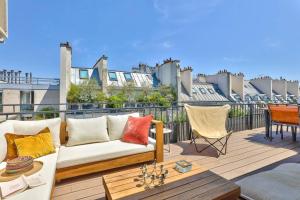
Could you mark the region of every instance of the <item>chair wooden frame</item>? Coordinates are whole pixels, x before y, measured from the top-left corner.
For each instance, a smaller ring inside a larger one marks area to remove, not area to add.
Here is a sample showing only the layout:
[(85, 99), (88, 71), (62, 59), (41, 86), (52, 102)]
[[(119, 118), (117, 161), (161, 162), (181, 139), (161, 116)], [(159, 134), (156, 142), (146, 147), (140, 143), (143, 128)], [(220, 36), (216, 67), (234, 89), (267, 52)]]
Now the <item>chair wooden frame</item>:
[[(153, 120), (151, 122), (155, 125), (156, 131), (156, 147), (154, 151), (136, 154), (113, 159), (96, 162), (78, 165), (59, 169), (56, 170), (55, 178), (56, 182), (60, 182), (61, 180), (79, 176), (103, 171), (131, 165), (146, 162), (155, 160), (158, 162), (163, 162), (164, 158), (164, 154), (163, 149), (164, 145), (163, 132), (163, 124), (161, 121)], [(68, 134), (66, 130), (66, 123), (62, 121), (60, 135), (61, 144), (65, 144), (68, 138)]]

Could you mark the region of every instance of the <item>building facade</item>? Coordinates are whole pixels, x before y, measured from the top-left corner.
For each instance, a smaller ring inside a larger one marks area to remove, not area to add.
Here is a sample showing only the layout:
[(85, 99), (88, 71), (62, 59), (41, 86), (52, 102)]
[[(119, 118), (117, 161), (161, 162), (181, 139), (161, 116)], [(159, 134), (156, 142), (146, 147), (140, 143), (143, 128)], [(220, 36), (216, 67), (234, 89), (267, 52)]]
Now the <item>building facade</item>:
[(0, 0), (0, 43), (5, 41), (7, 39), (8, 35), (8, 1), (6, 0)]
[[(30, 111), (38, 111), (45, 107), (49, 106), (58, 108), (59, 98), (59, 79), (40, 78), (32, 77), (32, 73), (27, 73), (23, 76), (21, 71), (7, 70), (2, 70), (0, 73), (0, 108), (3, 113), (21, 112)], [(45, 104), (43, 105), (37, 105), (39, 104)]]
[(95, 79), (98, 83), (104, 93), (108, 95), (108, 88), (112, 88), (115, 90), (121, 89), (129, 84), (133, 86), (136, 92), (145, 87), (156, 90), (160, 85), (170, 86), (176, 91), (177, 101), (186, 102), (194, 101), (209, 102), (224, 102), (253, 103), (257, 102), (266, 103), (270, 102), (279, 103), (295, 103), (299, 97), (299, 81), (288, 81), (282, 78), (278, 79), (273, 79), (270, 77), (262, 77), (246, 80), (243, 73), (232, 73), (225, 70), (221, 70), (217, 73), (212, 75), (199, 74), (193, 77), (193, 67), (180, 67), (180, 60), (174, 60), (170, 58), (165, 60), (160, 64), (153, 66), (149, 66), (145, 64), (140, 64), (136, 67), (133, 67), (131, 71), (110, 70), (108, 64), (108, 57), (103, 55), (92, 67), (78, 67), (72, 65), (72, 46), (68, 43), (63, 43), (60, 45), (61, 57), (61, 62), (60, 69), (61, 73), (60, 82), (60, 103), (66, 103), (66, 96), (71, 84), (79, 84), (90, 79)]

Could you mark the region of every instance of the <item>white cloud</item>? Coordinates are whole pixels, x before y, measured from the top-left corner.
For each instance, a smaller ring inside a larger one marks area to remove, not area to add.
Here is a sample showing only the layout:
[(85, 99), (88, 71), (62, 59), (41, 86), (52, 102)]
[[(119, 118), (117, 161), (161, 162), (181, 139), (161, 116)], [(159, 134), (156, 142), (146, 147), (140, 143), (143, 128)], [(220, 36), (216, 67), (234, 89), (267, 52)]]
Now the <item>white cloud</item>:
[(87, 47), (83, 47), (82, 45), (83, 39), (77, 38), (71, 41), (72, 49), (76, 52), (81, 54), (82, 53), (86, 53), (88, 51)]
[(247, 59), (243, 57), (225, 57), (227, 56), (223, 57), (223, 60), (227, 62), (234, 63), (239, 63), (247, 61)]
[(173, 47), (173, 44), (169, 41), (163, 41), (165, 42), (161, 42), (163, 43), (161, 44), (163, 48), (169, 49)]
[(153, 6), (156, 11), (161, 15), (161, 20), (167, 21), (170, 22), (185, 23), (192, 22), (199, 19), (199, 17), (207, 15), (215, 11), (216, 8), (221, 4), (223, 0), (206, 0), (208, 1), (192, 0), (187, 1), (185, 0), (153, 0)]
[(281, 46), (281, 41), (274, 39), (268, 37), (268, 38), (265, 39), (264, 42), (267, 47), (273, 48), (277, 48), (277, 47)]

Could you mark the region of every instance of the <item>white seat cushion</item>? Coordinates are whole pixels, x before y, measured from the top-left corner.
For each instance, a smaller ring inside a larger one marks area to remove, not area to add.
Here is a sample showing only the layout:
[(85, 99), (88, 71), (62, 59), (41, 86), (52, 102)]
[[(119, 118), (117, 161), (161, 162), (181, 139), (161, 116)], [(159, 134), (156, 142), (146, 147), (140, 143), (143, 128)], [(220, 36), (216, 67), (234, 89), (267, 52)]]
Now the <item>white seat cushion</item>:
[(7, 152), (7, 143), (5, 138), (5, 134), (8, 133), (13, 133), (14, 131), (12, 123), (7, 121), (8, 122), (2, 122), (0, 125), (0, 163), (5, 159)]
[(149, 143), (147, 146), (122, 142), (123, 141), (117, 140), (100, 143), (96, 143), (77, 146), (68, 147), (64, 146), (61, 146), (57, 162), (57, 168), (63, 168), (82, 164), (94, 162), (116, 158), (124, 156), (153, 151), (155, 148), (155, 140), (149, 137)]
[(10, 121), (13, 125), (15, 135), (16, 134), (30, 135), (34, 135), (38, 133), (45, 128), (48, 127), (52, 135), (54, 145), (56, 146), (54, 147), (59, 147), (60, 145), (60, 133), (61, 119), (59, 118), (53, 118), (55, 119), (50, 119), (34, 121), (24, 121), (12, 120), (8, 120), (9, 123)]
[[(23, 200), (27, 199), (36, 200), (49, 200), (51, 196), (52, 189), (54, 181), (56, 168), (56, 163), (59, 149), (57, 147), (56, 149), (56, 153), (51, 154), (35, 159), (43, 162), (43, 166), (41, 170), (38, 172), (43, 178), (46, 182), (46, 184), (30, 189), (28, 189), (21, 193), (12, 196), (7, 199), (12, 200)], [(5, 161), (0, 164), (0, 169), (4, 168), (6, 165)]]
[(289, 199), (300, 200), (300, 164), (289, 163), (287, 164), (283, 164), (272, 170), (252, 175), (245, 178), (241, 180), (236, 182), (241, 188), (241, 193), (243, 198), (250, 200), (284, 200)]
[(131, 114), (119, 115), (109, 115), (107, 116), (108, 130), (110, 140), (117, 140), (121, 139), (126, 124), (129, 116), (135, 117), (139, 117), (139, 113), (129, 113)]
[(66, 146), (71, 146), (90, 143), (101, 142), (105, 142), (109, 141), (109, 138), (107, 130), (107, 120), (106, 116), (101, 117), (84, 119), (74, 119), (68, 118), (67, 121), (67, 126), (68, 136), (69, 138), (67, 143)]

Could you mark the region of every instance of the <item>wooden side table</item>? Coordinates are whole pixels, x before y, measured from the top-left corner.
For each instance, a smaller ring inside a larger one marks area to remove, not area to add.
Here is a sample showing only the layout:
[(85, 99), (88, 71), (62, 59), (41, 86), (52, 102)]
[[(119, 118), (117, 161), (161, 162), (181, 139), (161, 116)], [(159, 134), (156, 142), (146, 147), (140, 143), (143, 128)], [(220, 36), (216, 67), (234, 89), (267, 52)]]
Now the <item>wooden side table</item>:
[[(167, 139), (168, 148), (167, 150), (170, 154), (170, 141), (172, 130), (167, 128), (163, 128), (163, 134), (166, 135), (167, 135), (168, 141)], [(156, 134), (156, 128), (155, 130), (154, 128), (150, 130), (151, 133)]]

